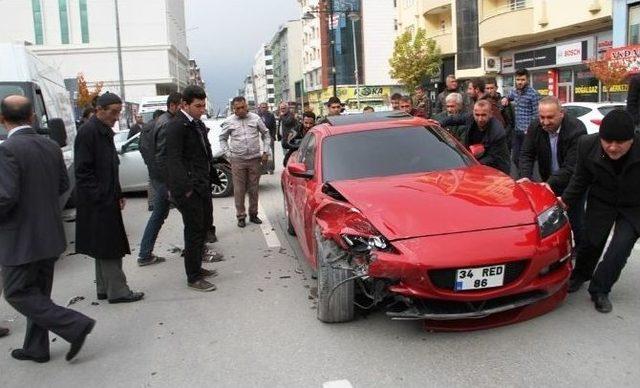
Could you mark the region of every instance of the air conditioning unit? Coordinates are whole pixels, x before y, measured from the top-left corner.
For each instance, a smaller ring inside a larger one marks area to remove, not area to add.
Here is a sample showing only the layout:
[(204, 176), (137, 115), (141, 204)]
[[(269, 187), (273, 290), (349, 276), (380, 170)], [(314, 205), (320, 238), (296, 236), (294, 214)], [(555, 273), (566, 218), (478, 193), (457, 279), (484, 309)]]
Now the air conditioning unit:
[(484, 65), (484, 70), (487, 72), (500, 72), (501, 68), (501, 57), (489, 56), (485, 58)]

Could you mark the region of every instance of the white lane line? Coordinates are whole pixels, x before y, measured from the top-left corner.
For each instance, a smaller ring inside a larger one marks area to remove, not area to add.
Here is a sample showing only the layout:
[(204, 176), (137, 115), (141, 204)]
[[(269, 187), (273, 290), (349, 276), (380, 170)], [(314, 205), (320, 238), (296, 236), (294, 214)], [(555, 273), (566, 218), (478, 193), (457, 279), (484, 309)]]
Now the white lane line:
[(259, 216), (263, 222), (260, 226), (267, 245), (270, 248), (274, 248), (281, 247), (280, 241), (275, 230), (272, 226), (261, 204), (258, 204), (259, 208), (258, 210)]
[(353, 385), (347, 380), (338, 380), (334, 381), (331, 381), (323, 383), (322, 387), (325, 388), (353, 388)]

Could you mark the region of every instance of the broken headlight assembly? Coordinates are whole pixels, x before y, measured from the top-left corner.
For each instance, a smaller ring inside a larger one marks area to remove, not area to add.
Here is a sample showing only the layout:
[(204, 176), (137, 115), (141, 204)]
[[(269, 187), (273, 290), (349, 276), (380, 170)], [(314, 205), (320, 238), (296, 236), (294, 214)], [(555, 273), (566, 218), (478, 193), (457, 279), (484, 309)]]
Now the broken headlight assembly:
[(391, 246), (389, 242), (385, 237), (380, 235), (374, 236), (363, 236), (344, 234), (343, 233), (342, 238), (347, 247), (352, 253), (362, 255), (367, 254), (374, 250), (387, 251), (391, 249)]
[(554, 206), (544, 211), (537, 216), (537, 222), (539, 229), (541, 239), (549, 236), (561, 229), (568, 221), (566, 214), (562, 207), (558, 205), (554, 205)]

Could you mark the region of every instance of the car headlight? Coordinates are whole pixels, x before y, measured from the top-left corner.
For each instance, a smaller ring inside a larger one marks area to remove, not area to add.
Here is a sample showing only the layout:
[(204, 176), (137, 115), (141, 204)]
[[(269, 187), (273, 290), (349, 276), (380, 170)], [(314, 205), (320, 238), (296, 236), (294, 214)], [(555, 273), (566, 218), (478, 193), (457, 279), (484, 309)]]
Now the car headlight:
[(386, 238), (382, 236), (362, 236), (343, 234), (342, 238), (351, 251), (357, 254), (365, 254), (373, 250), (380, 250), (384, 251), (390, 248), (390, 244)]
[(541, 238), (544, 238), (556, 232), (564, 226), (568, 221), (567, 217), (564, 211), (561, 206), (556, 205), (546, 210), (537, 216), (537, 221), (539, 228)]

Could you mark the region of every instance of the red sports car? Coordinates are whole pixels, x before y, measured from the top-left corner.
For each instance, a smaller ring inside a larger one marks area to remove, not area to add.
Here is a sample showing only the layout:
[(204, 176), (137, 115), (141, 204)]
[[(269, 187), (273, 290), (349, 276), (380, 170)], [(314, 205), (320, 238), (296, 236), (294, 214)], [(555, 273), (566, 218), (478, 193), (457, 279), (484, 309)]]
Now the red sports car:
[(465, 330), (491, 327), (524, 320), (552, 310), (566, 298), (566, 285), (571, 269), (571, 232), (567, 218), (552, 192), (542, 185), (530, 182), (519, 183), (503, 173), (478, 163), (472, 154), (443, 129), (430, 127), (423, 119), (400, 116), (387, 111), (363, 115), (339, 116), (309, 130), (290, 159), (281, 180), (289, 233), (297, 236), (305, 256), (317, 271), (318, 287), (318, 319), (324, 322), (344, 322), (354, 319), (354, 308), (369, 309), (381, 306), (392, 319), (425, 320), (427, 328), (443, 330)]

